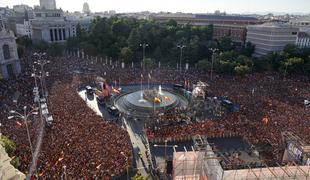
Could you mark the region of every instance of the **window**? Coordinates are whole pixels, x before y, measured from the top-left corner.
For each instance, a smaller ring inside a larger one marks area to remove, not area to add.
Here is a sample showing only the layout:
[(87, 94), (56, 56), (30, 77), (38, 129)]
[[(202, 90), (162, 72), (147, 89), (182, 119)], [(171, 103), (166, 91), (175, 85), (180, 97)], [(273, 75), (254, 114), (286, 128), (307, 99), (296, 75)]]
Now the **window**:
[(11, 58), (10, 54), (10, 50), (8, 45), (3, 45), (3, 49), (4, 59), (6, 59), (6, 60)]

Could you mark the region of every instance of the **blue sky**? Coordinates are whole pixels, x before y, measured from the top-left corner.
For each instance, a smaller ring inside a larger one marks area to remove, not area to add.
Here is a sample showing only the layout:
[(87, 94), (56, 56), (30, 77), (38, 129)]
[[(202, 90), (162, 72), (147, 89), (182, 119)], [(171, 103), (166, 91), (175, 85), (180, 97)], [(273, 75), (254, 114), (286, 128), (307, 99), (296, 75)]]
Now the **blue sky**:
[[(95, 12), (110, 10), (115, 10), (118, 12), (129, 12), (144, 11), (146, 10), (154, 12), (164, 11), (177, 12), (187, 12), (200, 13), (213, 12), (217, 10), (225, 11), (229, 13), (259, 12), (274, 12), (301, 13), (305, 13), (310, 14), (310, 0), (56, 0), (57, 7), (61, 7), (63, 10), (76, 11), (81, 11), (84, 2), (88, 2), (92, 11), (97, 11)], [(0, 6), (9, 6), (11, 7), (16, 4), (27, 4), (31, 6), (39, 4), (39, 0), (1, 0)]]

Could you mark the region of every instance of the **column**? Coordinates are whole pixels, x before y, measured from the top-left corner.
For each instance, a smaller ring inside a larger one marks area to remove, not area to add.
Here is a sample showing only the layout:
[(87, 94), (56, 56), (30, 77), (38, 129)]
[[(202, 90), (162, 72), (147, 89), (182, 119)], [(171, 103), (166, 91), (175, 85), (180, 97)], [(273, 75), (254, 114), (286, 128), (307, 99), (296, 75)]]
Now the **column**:
[(61, 29), (58, 29), (59, 36), (59, 40), (63, 40), (62, 35)]

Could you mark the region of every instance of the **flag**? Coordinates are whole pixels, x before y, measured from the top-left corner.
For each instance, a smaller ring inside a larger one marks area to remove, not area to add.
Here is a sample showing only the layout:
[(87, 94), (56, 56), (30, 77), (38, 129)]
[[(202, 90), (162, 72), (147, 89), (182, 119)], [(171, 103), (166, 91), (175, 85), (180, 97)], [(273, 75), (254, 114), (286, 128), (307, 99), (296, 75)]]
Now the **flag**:
[(16, 122), (18, 126), (23, 126), (21, 125), (23, 124), (18, 121), (16, 121)]
[(262, 120), (262, 121), (266, 126), (268, 124), (269, 120), (267, 117), (264, 117)]

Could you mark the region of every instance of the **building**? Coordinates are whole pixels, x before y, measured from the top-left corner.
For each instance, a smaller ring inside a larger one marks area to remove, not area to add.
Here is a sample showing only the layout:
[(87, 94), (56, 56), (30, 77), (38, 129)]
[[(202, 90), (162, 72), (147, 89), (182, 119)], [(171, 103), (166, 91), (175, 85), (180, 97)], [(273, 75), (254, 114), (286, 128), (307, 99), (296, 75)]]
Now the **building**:
[(7, 179), (22, 180), (26, 179), (26, 178), (25, 174), (22, 173), (13, 167), (10, 162), (12, 160), (8, 155), (6, 152), (4, 147), (0, 144), (0, 179)]
[(300, 48), (306, 48), (310, 47), (310, 35), (304, 32), (299, 32), (298, 35), (296, 42), (296, 45)]
[(18, 59), (17, 47), (15, 39), (13, 32), (8, 31), (4, 26), (2, 21), (0, 19), (2, 26), (1, 24), (0, 33), (0, 73), (2, 77), (3, 78), (8, 79), (6, 78), (11, 78), (19, 74), (20, 74), (21, 70), (19, 58)]
[(27, 5), (22, 4), (20, 5), (14, 5), (13, 8), (14, 12), (23, 13), (26, 11), (27, 13), (27, 11), (31, 11), (33, 9)]
[(90, 12), (89, 4), (85, 2), (83, 5), (83, 10), (82, 10), (84, 14), (90, 15), (91, 11)]
[[(228, 142), (215, 145), (212, 143), (206, 138), (197, 136), (195, 140), (193, 151), (178, 152), (176, 151), (173, 152), (173, 160), (172, 164), (173, 168), (173, 172), (172, 179), (175, 180), (191, 179), (208, 180), (247, 180), (251, 179), (264, 180), (273, 180), (282, 179), (287, 180), (294, 179), (305, 180), (309, 178), (310, 169), (309, 146), (302, 143), (300, 145), (300, 138), (286, 131), (283, 135), (283, 141), (285, 141), (286, 153), (290, 159), (288, 160), (294, 161), (293, 165), (280, 165), (279, 162), (276, 166), (271, 167), (264, 163), (259, 159), (255, 158), (258, 162), (251, 161), (247, 161), (256, 156), (256, 153), (248, 153), (249, 149), (251, 152), (251, 147), (240, 151), (240, 148), (233, 147), (221, 149), (221, 145), (230, 146)], [(306, 156), (302, 155), (306, 152)], [(305, 157), (301, 161), (301, 157)], [(236, 167), (232, 164), (238, 165)], [(214, 148), (214, 146), (218, 147)]]
[(40, 0), (40, 7), (41, 9), (54, 10), (56, 9), (56, 0)]
[(44, 41), (50, 43), (64, 43), (70, 37), (76, 36), (76, 27), (79, 23), (83, 29), (86, 30), (89, 28), (93, 19), (92, 17), (84, 17), (64, 16), (62, 9), (54, 9), (54, 10), (38, 8), (34, 10), (35, 18), (30, 20), (31, 27), (31, 31), (32, 35), (31, 36), (34, 42)]
[(26, 36), (30, 38), (31, 38), (32, 33), (30, 21), (24, 20), (24, 22), (22, 23), (17, 23), (16, 26), (16, 36), (19, 37)]
[(291, 25), (299, 28), (300, 32), (305, 32), (309, 34), (310, 34), (310, 17), (309, 15), (307, 16), (303, 16), (292, 20), (288, 23)]
[(251, 43), (255, 45), (255, 51), (253, 55), (253, 56), (258, 57), (266, 55), (272, 52), (282, 51), (284, 47), (289, 44), (295, 44), (299, 30), (299, 28), (293, 27), (287, 24), (273, 23), (264, 23), (266, 24), (256, 25), (251, 25), (247, 27), (247, 32), (246, 41)]
[(259, 24), (261, 22), (257, 18), (245, 16), (235, 16), (223, 14), (194, 14), (174, 13), (176, 14), (162, 13), (164, 14), (159, 14), (151, 16), (151, 20), (152, 19), (158, 22), (163, 23), (167, 22), (171, 19), (175, 20), (179, 24), (185, 25), (189, 24), (197, 26), (206, 26), (212, 24), (213, 26), (213, 39), (217, 40), (218, 39), (226, 36), (231, 38), (235, 42), (239, 43), (244, 44), (246, 39), (246, 26), (249, 25)]

